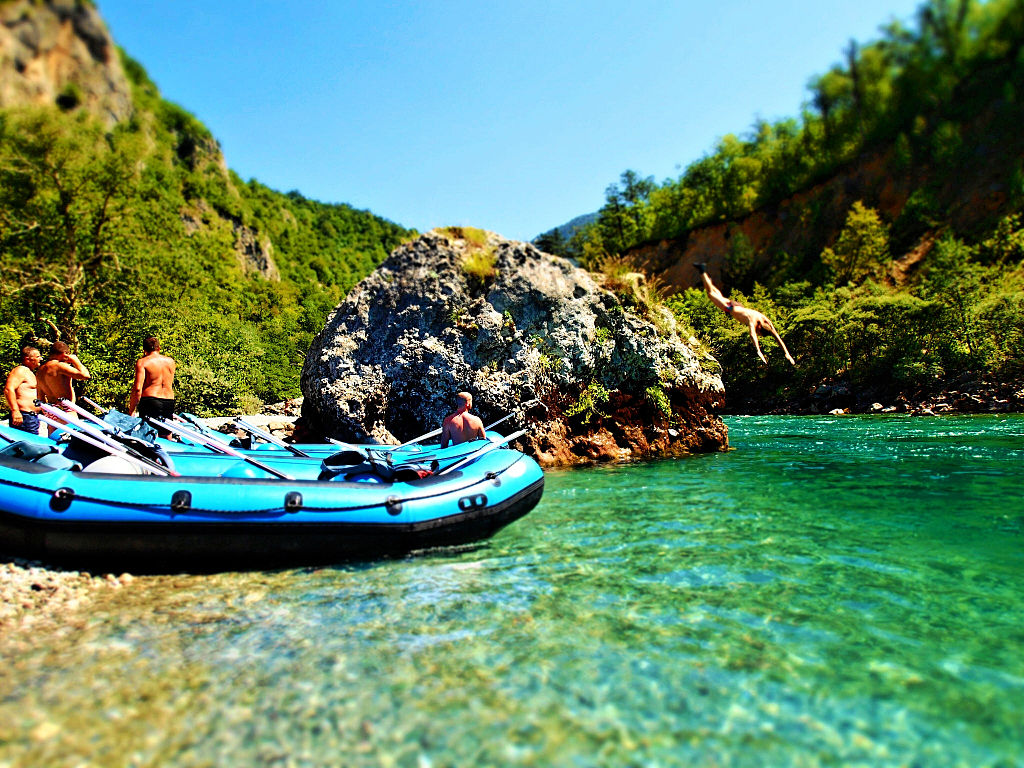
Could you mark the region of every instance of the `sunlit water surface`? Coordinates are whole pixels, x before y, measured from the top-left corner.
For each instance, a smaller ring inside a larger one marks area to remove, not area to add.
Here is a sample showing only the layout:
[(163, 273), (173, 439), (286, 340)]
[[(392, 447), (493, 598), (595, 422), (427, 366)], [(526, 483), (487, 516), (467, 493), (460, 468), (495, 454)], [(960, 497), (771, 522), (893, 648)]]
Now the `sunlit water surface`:
[(533, 512), (479, 547), (365, 564), (275, 572), (139, 578), (127, 588), (101, 592), (85, 614), (59, 630), (0, 641), (0, 766), (396, 766), (1024, 765), (1024, 417), (888, 418), (735, 417), (728, 420), (733, 451), (725, 454), (548, 474), (544, 499)]

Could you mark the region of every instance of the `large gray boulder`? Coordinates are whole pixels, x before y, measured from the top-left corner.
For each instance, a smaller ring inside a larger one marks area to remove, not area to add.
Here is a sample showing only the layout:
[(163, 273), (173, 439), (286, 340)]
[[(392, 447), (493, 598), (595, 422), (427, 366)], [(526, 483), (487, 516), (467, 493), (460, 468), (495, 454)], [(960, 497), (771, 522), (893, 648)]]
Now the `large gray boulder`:
[[(487, 424), (513, 411), (518, 414), (501, 428), (505, 433), (525, 425), (531, 432), (517, 445), (548, 466), (723, 449), (727, 444), (727, 429), (714, 412), (724, 397), (716, 362), (679, 337), (671, 313), (655, 301), (630, 309), (644, 287), (640, 275), (620, 281), (618, 294), (601, 286), (593, 275), (562, 258), (543, 253), (530, 244), (508, 241), (476, 229), (436, 230), (398, 248), (335, 309), (308, 352), (301, 379), (304, 423), (323, 434), (347, 441), (401, 442), (435, 429), (452, 409), (454, 393), (466, 390), (474, 395), (474, 409)], [(521, 405), (536, 398), (542, 404), (520, 409)]]

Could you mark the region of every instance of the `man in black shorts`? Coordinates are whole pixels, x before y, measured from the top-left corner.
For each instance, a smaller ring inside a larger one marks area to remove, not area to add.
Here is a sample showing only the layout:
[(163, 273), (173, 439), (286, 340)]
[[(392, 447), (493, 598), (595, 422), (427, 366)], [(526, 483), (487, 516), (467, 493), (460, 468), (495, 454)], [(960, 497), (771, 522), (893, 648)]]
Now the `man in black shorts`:
[[(168, 420), (173, 416), (175, 404), (173, 386), (176, 364), (173, 358), (162, 354), (159, 340), (155, 335), (145, 339), (143, 347), (146, 354), (137, 361), (135, 367), (135, 379), (131, 394), (129, 415), (148, 416)], [(163, 431), (160, 436), (168, 436)]]

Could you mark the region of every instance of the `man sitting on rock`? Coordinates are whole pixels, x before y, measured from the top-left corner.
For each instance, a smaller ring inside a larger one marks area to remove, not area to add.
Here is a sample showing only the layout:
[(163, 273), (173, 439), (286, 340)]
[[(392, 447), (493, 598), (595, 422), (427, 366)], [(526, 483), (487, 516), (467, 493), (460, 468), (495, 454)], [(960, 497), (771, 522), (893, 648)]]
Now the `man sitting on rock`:
[(743, 306), (731, 300), (727, 299), (713, 283), (706, 270), (706, 264), (696, 262), (693, 266), (701, 273), (705, 290), (711, 301), (728, 315), (740, 322), (748, 325), (750, 335), (758, 356), (763, 363), (767, 364), (767, 360), (761, 350), (758, 339), (758, 331), (768, 331), (777, 341), (784, 352), (786, 359), (794, 366), (795, 361), (786, 347), (781, 337), (772, 323), (765, 315), (758, 311)]
[(440, 448), (446, 448), (449, 444), (456, 445), (476, 439), (487, 439), (481, 419), (469, 412), (472, 406), (472, 395), (466, 392), (459, 392), (456, 397), (457, 412), (447, 415), (443, 421)]

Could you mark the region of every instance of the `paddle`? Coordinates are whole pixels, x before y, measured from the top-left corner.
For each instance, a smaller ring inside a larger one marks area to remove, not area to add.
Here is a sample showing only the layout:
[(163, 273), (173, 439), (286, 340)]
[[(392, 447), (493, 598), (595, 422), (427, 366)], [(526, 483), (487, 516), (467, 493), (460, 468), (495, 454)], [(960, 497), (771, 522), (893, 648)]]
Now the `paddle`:
[(291, 481), (293, 477), (281, 471), (266, 465), (224, 444), (208, 439), (196, 432), (180, 425), (173, 424), (154, 417), (145, 417), (145, 421), (161, 428), (184, 436), (210, 449), (242, 460), (278, 478)]
[(105, 433), (111, 433), (120, 443), (122, 438), (127, 439), (133, 439), (132, 435), (116, 425), (101, 419), (78, 406), (69, 400), (63, 399), (61, 403), (75, 412), (100, 426)]
[[(164, 476), (179, 476), (178, 473), (151, 460), (136, 451), (121, 444), (88, 425), (80, 423), (73, 424), (61, 423), (45, 416), (39, 415), (40, 420), (49, 426), (57, 428), (78, 439), (109, 454), (117, 456), (144, 469), (153, 471)], [(59, 410), (45, 404), (40, 404), (40, 409), (44, 412), (63, 420), (66, 414), (62, 414)]]
[(240, 428), (254, 436), (259, 437), (267, 442), (287, 450), (294, 455), (303, 458), (313, 458), (309, 454), (304, 452), (292, 445), (288, 444), (272, 435), (272, 434), (246, 421), (244, 417), (238, 416), (233, 420)]
[[(172, 418), (175, 422), (186, 423), (196, 426), (202, 436), (208, 440), (222, 445), (226, 445), (230, 447), (229, 441), (226, 436), (209, 429), (195, 418), (188, 414), (183, 418), (178, 414), (172, 414)], [(204, 443), (199, 443), (195, 441), (188, 441), (189, 444), (209, 450), (213, 450)], [(179, 438), (184, 436), (179, 434)]]
[(527, 433), (528, 429), (523, 429), (510, 435), (499, 442), (492, 442), (437, 473), (439, 475), (443, 475), (471, 462), (490, 451), (503, 446)]
[(539, 398), (523, 403), (516, 409), (502, 418), (485, 427), (485, 432), (506, 421), (524, 409), (540, 402)]
[(176, 413), (171, 416), (176, 421), (191, 424), (203, 435), (208, 438), (226, 444), (228, 443), (226, 436), (211, 429), (203, 423), (195, 416), (189, 413)]
[(72, 409), (76, 413), (97, 424), (105, 430), (113, 428), (116, 433), (124, 434), (122, 430), (99, 418), (95, 415), (78, 406), (70, 400), (62, 399), (61, 404)]
[(81, 395), (80, 400), (96, 410), (100, 414), (106, 413), (108, 410), (87, 397)]

